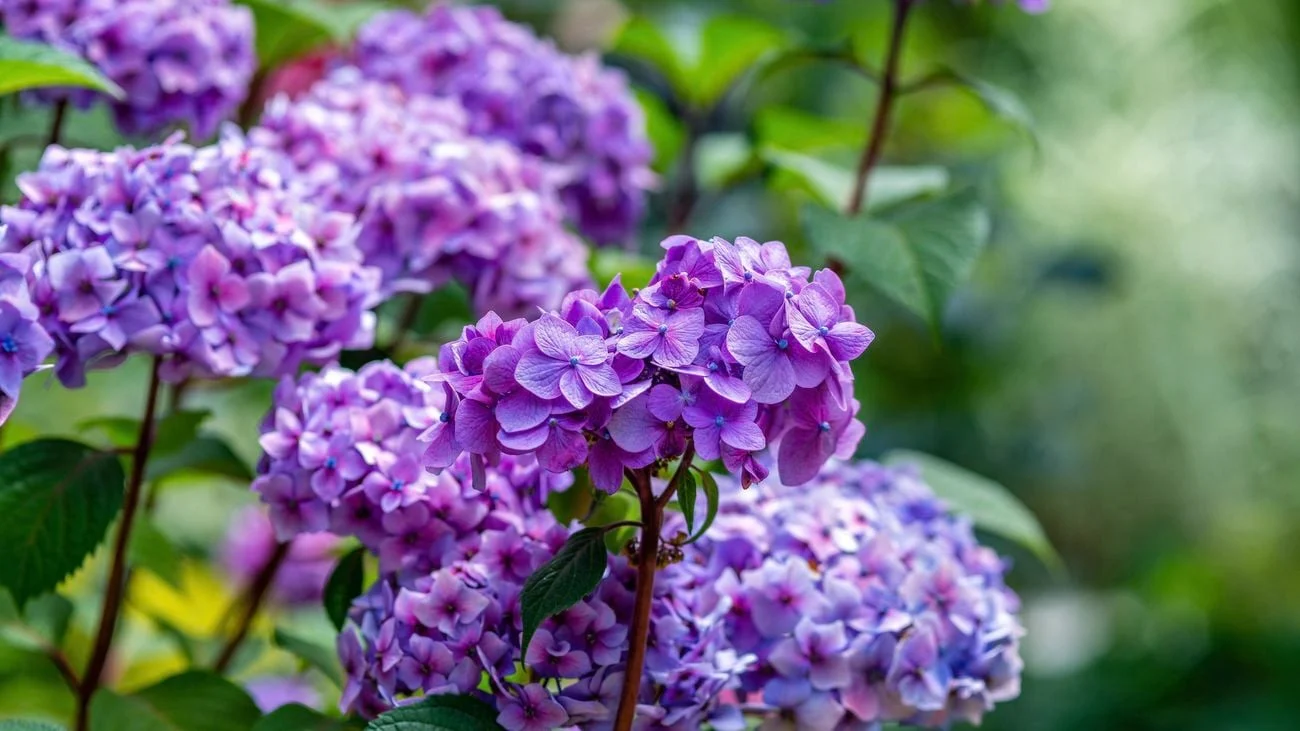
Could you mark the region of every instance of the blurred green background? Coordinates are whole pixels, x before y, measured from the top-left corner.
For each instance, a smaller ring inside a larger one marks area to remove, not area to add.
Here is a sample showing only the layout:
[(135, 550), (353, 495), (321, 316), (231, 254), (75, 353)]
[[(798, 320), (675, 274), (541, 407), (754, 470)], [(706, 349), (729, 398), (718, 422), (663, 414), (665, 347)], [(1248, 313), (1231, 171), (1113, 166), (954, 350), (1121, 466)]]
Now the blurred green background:
[[(936, 88), (903, 99), (884, 163), (945, 166), (955, 181), (974, 186), (993, 211), (993, 236), (972, 280), (949, 304), (937, 339), (917, 318), (866, 292), (857, 314), (879, 337), (857, 368), (870, 457), (902, 446), (937, 454), (1004, 483), (1036, 512), (1068, 568), (1054, 577), (1024, 551), (999, 543), (1017, 561), (1010, 580), (1024, 599), (1026, 664), (1022, 697), (986, 718), (990, 729), (1107, 729), (1252, 730), (1300, 728), (1300, 309), (1300, 4), (1287, 0), (1056, 0), (1051, 13), (1030, 17), (1010, 7), (971, 7), (930, 0), (916, 13), (902, 67), (908, 80), (947, 66), (1015, 92), (1032, 122), (1032, 135), (993, 114), (962, 89)], [(876, 86), (835, 65), (811, 62), (749, 80), (706, 114), (697, 114), (693, 177), (700, 190), (685, 233), (779, 239), (804, 247), (798, 211), (809, 195), (752, 156), (773, 146), (830, 161), (852, 161), (862, 146)], [(651, 20), (687, 56), (693, 30), (710, 17), (731, 12), (770, 23), (792, 42), (828, 47), (850, 30), (862, 55), (877, 67), (883, 54), (889, 3), (885, 0), (688, 2), (684, 0), (515, 0), (498, 5), (574, 50), (608, 48), (620, 24), (634, 14)], [(158, 526), (193, 558), (189, 594), (146, 585), (139, 613), (213, 623), (226, 602), (220, 580), (201, 568), (233, 506), (252, 499), (238, 488), (180, 481), (160, 492)], [(29, 385), (5, 442), (33, 433), (75, 433), (74, 424), (93, 414), (135, 414), (145, 374), (129, 368), (98, 376), (83, 393)], [(683, 128), (673, 121), (658, 74), (627, 54), (613, 54), (650, 100), (663, 192), (655, 198), (640, 246), (649, 252), (666, 229), (681, 181)], [(193, 403), (217, 409), (220, 425), (251, 461), (257, 456), (255, 433), (270, 387), (254, 384), (234, 391), (197, 391)], [(0, 645), (0, 709), (63, 703), (57, 677)], [(140, 671), (142, 682), (178, 669), (164, 658)], [(82, 605), (72, 627), (90, 627), (95, 607)]]

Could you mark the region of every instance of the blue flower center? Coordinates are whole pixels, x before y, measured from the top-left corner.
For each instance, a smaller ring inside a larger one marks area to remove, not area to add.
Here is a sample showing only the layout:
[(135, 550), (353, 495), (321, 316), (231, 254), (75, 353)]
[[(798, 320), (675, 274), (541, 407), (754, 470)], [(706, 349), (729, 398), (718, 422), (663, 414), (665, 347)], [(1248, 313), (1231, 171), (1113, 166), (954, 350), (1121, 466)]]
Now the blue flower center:
[(823, 432), (828, 432), (831, 430), (831, 426), (827, 421), (822, 421), (817, 427)]
[(554, 417), (548, 418), (548, 426), (553, 427), (558, 426), (558, 419)]
[(668, 326), (665, 324), (661, 324), (658, 328), (658, 333), (661, 335), (666, 334), (668, 330)]
[(829, 332), (830, 328), (824, 325), (818, 328), (819, 335), (826, 336)]
[(451, 418), (450, 414), (447, 412), (442, 412), (438, 417), (440, 422), (445, 424), (450, 422)]
[(337, 465), (337, 461), (335, 457), (331, 456), (326, 459), (324, 464), (325, 468), (330, 470), (334, 469)]
[(754, 276), (752, 272), (746, 270), (743, 275), (743, 279), (747, 282), (752, 281)]
[(397, 492), (401, 491), (404, 487), (405, 483), (403, 480), (395, 480), (392, 482), (391, 489), (392, 491)]
[(725, 420), (723, 416), (717, 415), (714, 420), (715, 426), (719, 427), (723, 426)]
[(789, 345), (787, 338), (781, 338), (777, 340), (776, 339), (775, 343), (779, 350), (783, 350), (787, 349)]
[(677, 309), (677, 304), (675, 300), (671, 298), (667, 300), (666, 305), (668, 309)]
[(108, 304), (101, 307), (101, 314), (107, 317), (115, 314), (117, 310), (116, 305)]
[(717, 363), (713, 361), (710, 361), (707, 366), (708, 370), (711, 372), (715, 372), (719, 370), (719, 367)]
[(787, 290), (784, 295), (786, 299), (792, 299), (795, 295), (793, 291), (791, 290)]
[(17, 352), (18, 346), (12, 335), (7, 334), (0, 338), (0, 350), (7, 354), (12, 354)]
[(571, 356), (569, 359), (569, 364), (571, 367), (575, 367), (579, 364), (579, 360), (577, 356)]
[(729, 318), (727, 322), (727, 326), (729, 327), (735, 324), (735, 319), (733, 318)]

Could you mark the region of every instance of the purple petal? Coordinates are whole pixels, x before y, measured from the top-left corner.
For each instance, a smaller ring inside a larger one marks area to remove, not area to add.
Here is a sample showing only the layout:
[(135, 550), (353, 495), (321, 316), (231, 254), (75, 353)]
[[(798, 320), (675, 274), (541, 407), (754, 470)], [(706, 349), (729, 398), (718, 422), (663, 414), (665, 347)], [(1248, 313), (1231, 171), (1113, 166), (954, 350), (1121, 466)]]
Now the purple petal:
[(496, 417), (503, 430), (513, 432), (530, 429), (542, 423), (551, 414), (551, 406), (549, 402), (521, 389), (499, 400), (496, 406)]
[(567, 361), (560, 361), (537, 352), (528, 352), (520, 359), (514, 375), (521, 386), (536, 395), (546, 399), (553, 399), (561, 396), (560, 382), (561, 374), (571, 369)]
[(562, 359), (567, 361), (572, 347), (579, 336), (575, 328), (571, 325), (555, 315), (547, 314), (536, 322), (533, 329), (533, 337), (538, 349), (544, 354), (554, 359)]

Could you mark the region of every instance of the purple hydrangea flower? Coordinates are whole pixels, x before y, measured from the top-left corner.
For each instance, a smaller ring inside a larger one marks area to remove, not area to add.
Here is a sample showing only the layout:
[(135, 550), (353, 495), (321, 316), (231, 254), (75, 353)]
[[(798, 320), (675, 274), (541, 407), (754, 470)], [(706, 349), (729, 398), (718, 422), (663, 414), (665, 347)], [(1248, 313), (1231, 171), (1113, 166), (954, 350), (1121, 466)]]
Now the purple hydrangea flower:
[(329, 209), (353, 215), (361, 222), (357, 242), (366, 263), (381, 270), (384, 292), (427, 292), (452, 280), (465, 285), (478, 309), (515, 313), (556, 306), (567, 292), (587, 284), (586, 249), (563, 226), (559, 194), (539, 163), (505, 143), (470, 136), (465, 112), (456, 101), (411, 93), (389, 83), (364, 79), (356, 68), (340, 68), (316, 84), (302, 99), (275, 98), (249, 136), (252, 144), (282, 152), (291, 163), (298, 181)]
[[(126, 134), (151, 134), (179, 124), (187, 125), (198, 138), (210, 137), (221, 121), (230, 118), (245, 98), (255, 69), (253, 17), (247, 8), (219, 0), (0, 0), (0, 23), (13, 37), (43, 41), (80, 55), (124, 89), (123, 98), (108, 101), (118, 127)], [(40, 91), (41, 99), (71, 99), (84, 107), (101, 96), (88, 91)]]
[(487, 7), (455, 7), (434, 3), (422, 16), (408, 11), (393, 11), (376, 16), (359, 29), (354, 60), (366, 77), (395, 84), (409, 94), (456, 100), (468, 113), (470, 131), (476, 136), (505, 141), (526, 155), (544, 162), (548, 175), (560, 189), (569, 218), (585, 234), (600, 243), (627, 242), (644, 210), (646, 192), (654, 180), (649, 168), (652, 154), (641, 111), (620, 73), (603, 68), (594, 56), (569, 57), (522, 26), (505, 20), (496, 9)]
[[(31, 267), (28, 257), (21, 254), (0, 254), (0, 424), (4, 423), (17, 405), (23, 378), (38, 369), (54, 348), (54, 341), (38, 322), (40, 313), (33, 302), (27, 282)], [(5, 238), (6, 227), (0, 223), (0, 242)]]
[(49, 147), (38, 170), (18, 176), (23, 198), (17, 205), (0, 208), (0, 219), (9, 224), (0, 249), (25, 254), (33, 263), (26, 277), (44, 328), (54, 340), (58, 375), (66, 386), (82, 385), (86, 368), (117, 364), (126, 353), (143, 352), (164, 358), (163, 376), (171, 382), (186, 377), (272, 376), (296, 371), (302, 363), (327, 363), (345, 348), (367, 347), (373, 337), (376, 271), (360, 265), (348, 216), (319, 212), (286, 182), (282, 160), (268, 152), (251, 149), (233, 132), (217, 145), (195, 149), (174, 139), (155, 147), (104, 152)]

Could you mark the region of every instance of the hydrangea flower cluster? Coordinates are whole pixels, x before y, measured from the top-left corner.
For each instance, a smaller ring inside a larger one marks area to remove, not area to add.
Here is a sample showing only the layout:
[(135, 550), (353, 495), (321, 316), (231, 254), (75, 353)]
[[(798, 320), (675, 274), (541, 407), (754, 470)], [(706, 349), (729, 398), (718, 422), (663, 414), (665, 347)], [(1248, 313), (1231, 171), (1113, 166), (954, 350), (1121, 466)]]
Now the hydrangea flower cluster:
[(694, 570), (694, 585), (684, 590), (705, 593), (726, 609), (725, 633), (737, 651), (756, 655), (759, 661), (740, 678), (739, 696), (769, 707), (771, 727), (829, 731), (888, 721), (939, 727), (955, 721), (978, 722), (985, 711), (1018, 695), (1020, 673), (1018, 599), (1004, 584), (1005, 561), (975, 540), (969, 521), (951, 516), (915, 472), (866, 463), (828, 467), (817, 481), (796, 491), (774, 486), (744, 493), (733, 485), (724, 497), (722, 514), (704, 540), (688, 547), (687, 564)]
[(344, 348), (368, 347), (372, 340), (378, 272), (361, 265), (350, 216), (317, 210), (289, 187), (276, 156), (249, 147), (233, 132), (216, 145), (196, 149), (177, 140), (141, 150), (125, 148), (110, 152), (48, 148), (37, 171), (18, 176), (22, 201), (0, 209), (0, 220), (10, 225), (0, 250), (24, 253), (33, 263), (27, 280), (43, 326), (55, 341), (58, 375), (66, 386), (81, 386), (87, 366), (110, 366), (134, 351), (164, 357), (163, 377), (270, 375), (294, 372), (301, 364), (331, 361)]
[[(336, 367), (281, 382), (261, 440), (265, 453), (254, 488), (271, 507), (271, 518), (281, 541), (324, 530), (358, 537), (378, 558), (385, 577), (353, 606), (354, 625), (340, 637), (340, 653), (349, 677), (343, 707), (372, 717), (407, 695), (439, 691), (476, 692), (484, 672), (494, 679), (504, 726), (515, 731), (557, 727), (610, 717), (617, 706), (635, 578), (625, 558), (611, 557), (612, 577), (596, 595), (541, 626), (526, 652), (521, 646), (520, 596), (525, 580), (560, 548), (570, 533), (544, 508), (549, 493), (572, 486), (572, 478), (542, 471), (532, 457), (506, 457), (482, 475), (488, 490), (473, 490), (470, 461), (465, 457), (437, 476), (421, 470), (413, 459), (419, 434), (439, 417), (444, 395), (421, 380), (435, 364), (421, 359), (400, 368), (385, 361), (368, 364), (356, 373)], [(688, 596), (673, 589), (674, 578), (690, 578), (670, 566), (664, 573), (655, 607), (656, 623), (664, 633), (653, 649), (643, 691), (647, 699), (661, 699), (644, 712), (664, 718), (662, 728), (690, 726), (717, 712), (719, 695), (749, 662), (726, 648), (721, 612), (701, 614)], [(547, 678), (564, 679), (567, 689), (556, 697), (538, 683), (515, 683), (516, 664), (526, 660)]]
[(456, 99), (467, 110), (472, 134), (503, 140), (524, 152), (546, 161), (561, 190), (570, 218), (584, 234), (601, 243), (626, 242), (644, 211), (646, 191), (654, 181), (648, 166), (652, 156), (642, 115), (621, 74), (602, 67), (594, 56), (570, 57), (525, 27), (505, 20), (496, 9), (488, 7), (455, 7), (437, 3), (420, 16), (405, 10), (380, 14), (359, 30), (354, 61), (368, 77), (395, 83), (409, 93)]
[[(270, 589), (272, 599), (278, 604), (288, 606), (319, 605), (326, 582), (334, 568), (340, 541), (337, 537), (326, 533), (300, 535), (293, 539), (287, 555), (276, 574)], [(268, 565), (277, 544), (274, 529), (264, 510), (251, 506), (235, 513), (220, 550), (220, 562), (227, 576), (237, 585), (246, 586)]]
[(585, 246), (563, 226), (563, 209), (540, 164), (505, 143), (469, 137), (465, 112), (455, 101), (407, 93), (388, 83), (364, 80), (355, 69), (343, 68), (315, 85), (309, 94), (295, 102), (280, 96), (267, 108), (260, 126), (249, 132), (252, 143), (284, 152), (316, 200), (330, 208), (358, 216), (360, 227), (357, 243), (367, 263), (382, 270), (385, 291), (427, 292), (453, 278), (466, 286), (477, 309), (519, 313), (556, 306), (567, 292), (588, 285)]
[[(419, 468), (419, 435), (437, 420), (443, 404), (442, 393), (420, 380), (434, 369), (432, 359), (418, 359), (401, 368), (387, 361), (371, 362), (356, 372), (334, 366), (295, 379), (286, 376), (275, 391), (275, 407), (267, 417), (260, 440), (264, 453), (253, 488), (268, 505), (278, 540), (324, 531), (357, 538), (379, 558), (382, 572), (403, 575), (422, 575), (471, 549), (467, 541), (492, 513), (508, 523), (540, 511), (551, 491), (567, 488), (572, 478), (542, 472), (530, 458), (503, 461), (490, 477), (494, 497), (490, 499), (461, 487), (469, 476), (453, 470), (437, 476)], [(518, 501), (502, 497), (527, 494)]]
[[(117, 125), (125, 134), (150, 133), (185, 123), (197, 137), (208, 137), (222, 120), (229, 118), (244, 99), (257, 64), (253, 44), (254, 33), (252, 16), (248, 9), (218, 0), (0, 0), (0, 22), (11, 36), (47, 42), (83, 56), (126, 92), (122, 99), (109, 102)], [(84, 107), (100, 95), (79, 90), (70, 97)], [(69, 91), (41, 92), (47, 98), (68, 99)]]
[[(23, 378), (38, 369), (54, 348), (54, 342), (39, 323), (39, 312), (32, 300), (27, 281), (31, 263), (26, 255), (19, 253), (0, 253), (0, 424), (4, 423), (17, 405)], [(0, 223), (0, 240), (4, 239), (7, 227)]]
[(849, 362), (863, 353), (873, 336), (844, 303), (844, 287), (834, 272), (793, 266), (781, 242), (702, 240), (677, 235), (664, 241), (665, 255), (648, 287), (629, 294), (616, 279), (603, 293), (582, 290), (566, 297), (561, 307), (533, 321), (504, 321), (492, 312), (439, 351), (438, 371), (429, 380), (443, 383), (447, 406), (428, 433), (424, 464), (434, 470), (450, 467), (466, 451), (475, 463), (493, 463), (503, 455), (535, 454), (543, 469), (561, 473), (586, 463), (594, 484), (607, 492), (618, 490), (626, 468), (641, 468), (682, 455), (689, 448), (706, 461), (719, 459), (746, 484), (763, 479), (769, 470), (757, 456), (766, 448), (777, 454), (781, 480), (788, 485), (808, 482), (831, 456), (849, 457), (865, 431), (857, 419)]

